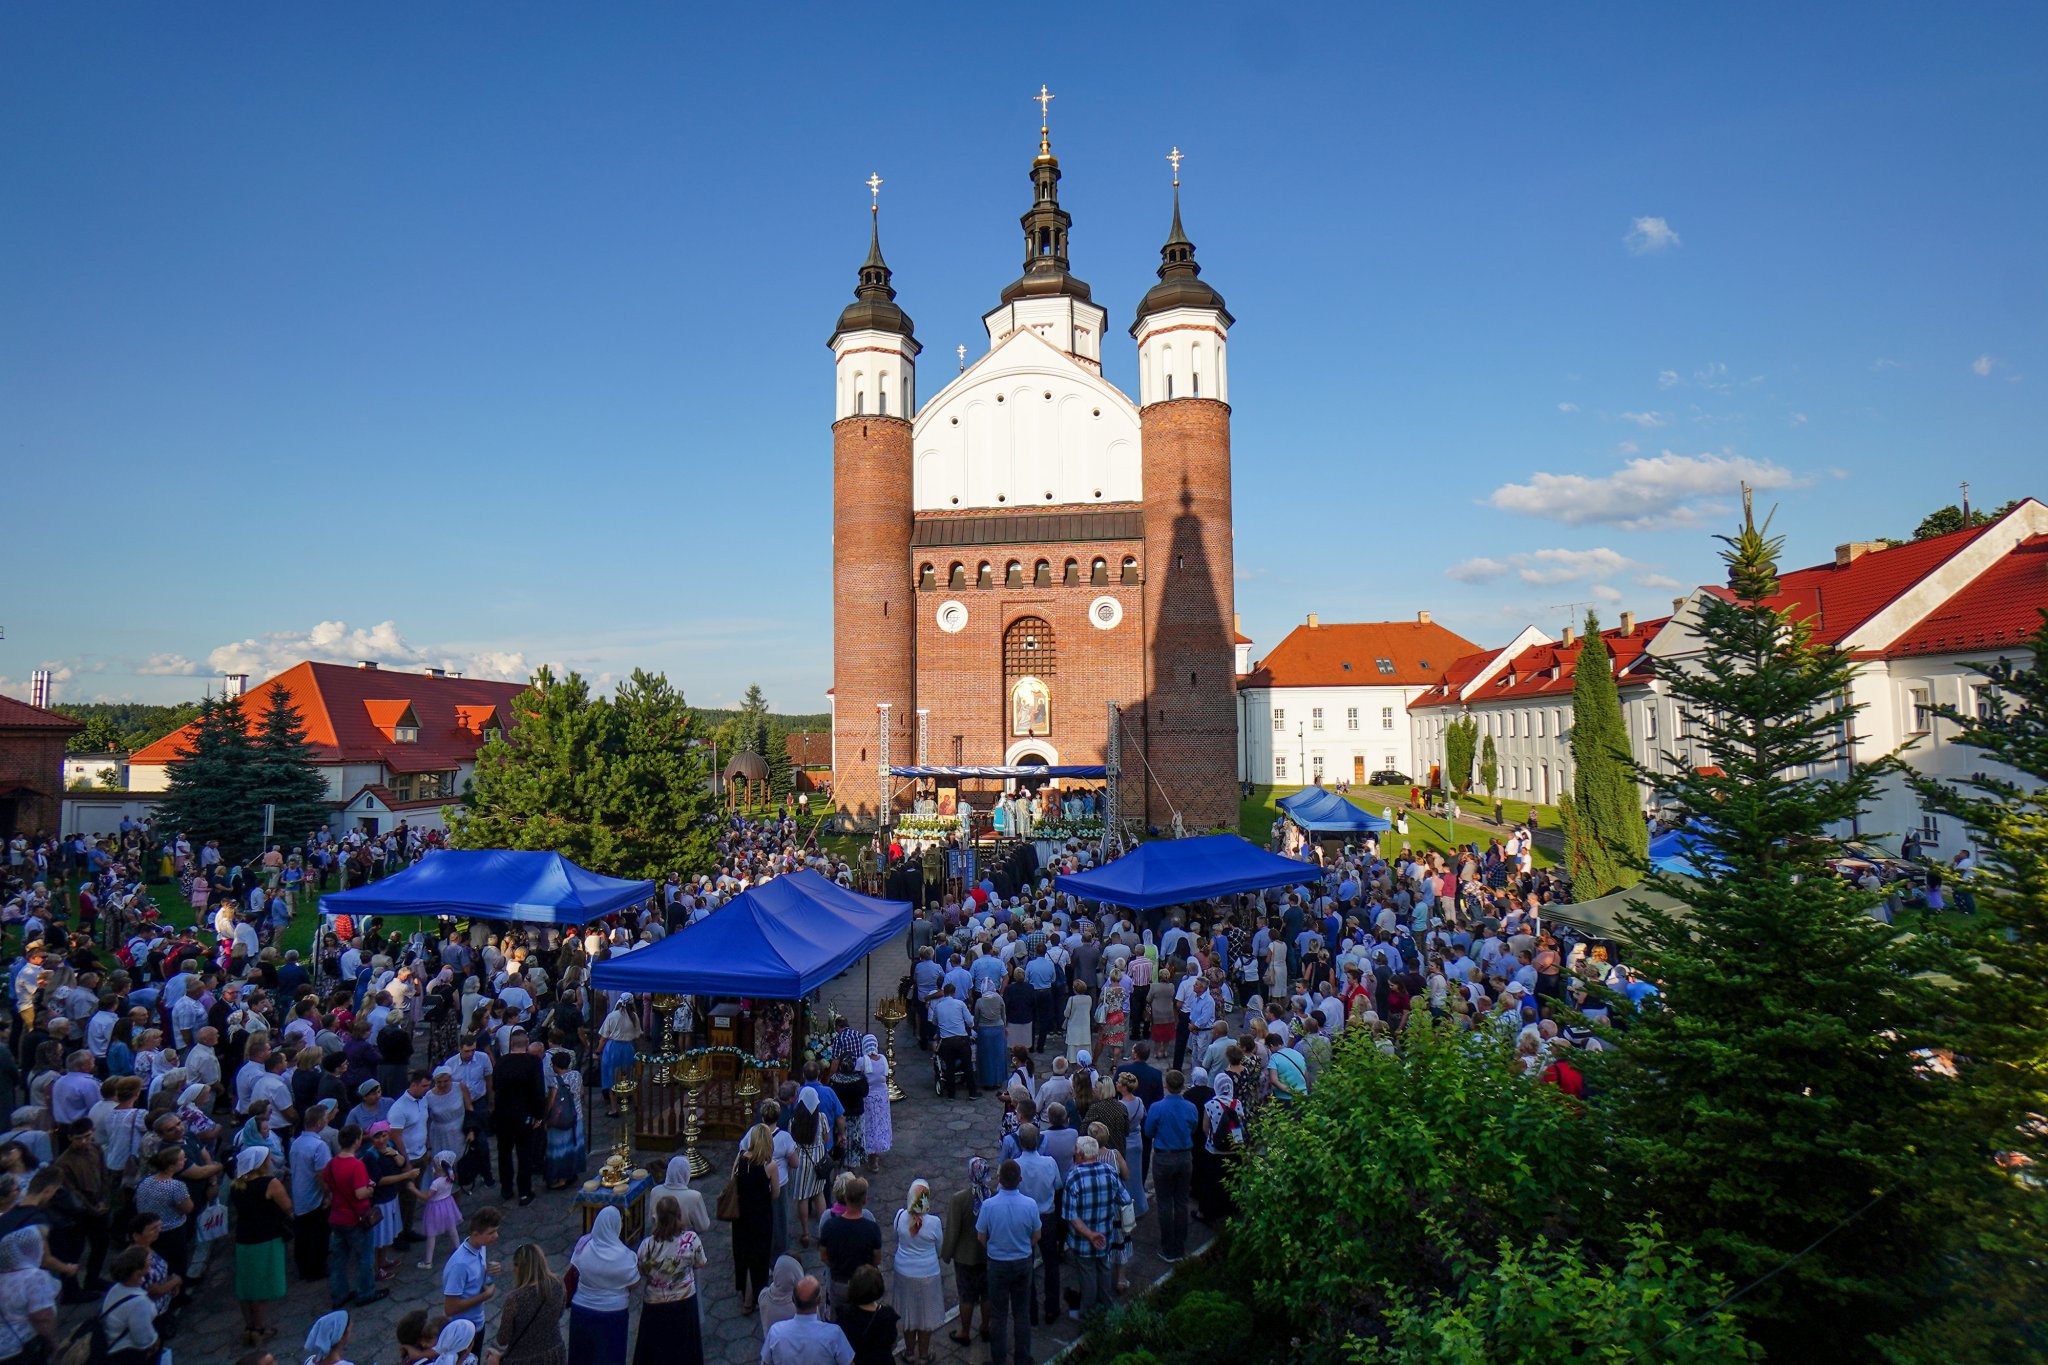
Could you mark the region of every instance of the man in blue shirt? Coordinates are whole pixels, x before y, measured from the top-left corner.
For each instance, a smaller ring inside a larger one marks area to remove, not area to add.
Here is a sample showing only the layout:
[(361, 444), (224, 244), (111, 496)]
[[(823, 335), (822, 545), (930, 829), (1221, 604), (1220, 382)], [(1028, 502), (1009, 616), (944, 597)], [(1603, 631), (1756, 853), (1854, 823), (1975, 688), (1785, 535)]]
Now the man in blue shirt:
[[(1045, 1322), (1054, 1322), (1061, 1307), (1060, 1282), (1060, 1247), (1065, 1238), (1058, 1214), (1059, 1191), (1065, 1175), (1058, 1161), (1044, 1150), (1043, 1136), (1035, 1123), (1024, 1123), (1017, 1133), (1019, 1153), (1014, 1161), (1021, 1173), (1020, 1189), (1038, 1208), (1041, 1224), (1041, 1236), (1038, 1245)], [(1074, 1135), (1070, 1130), (1066, 1135), (1069, 1156)]]
[(931, 1007), (930, 1016), (937, 1035), (941, 1074), (947, 1098), (956, 1098), (960, 1079), (964, 1074), (970, 1099), (978, 1098), (978, 1079), (971, 1052), (972, 1015), (967, 1006), (958, 997), (953, 984), (949, 982), (942, 987), (941, 994)]
[(1162, 1258), (1171, 1264), (1186, 1255), (1194, 1143), (1200, 1118), (1195, 1106), (1184, 1098), (1185, 1079), (1181, 1070), (1169, 1070), (1164, 1078), (1165, 1096), (1148, 1107), (1143, 1124), (1145, 1137), (1152, 1144), (1154, 1192), (1160, 1215), (1160, 1250)]
[(1068, 1224), (1067, 1252), (1073, 1259), (1080, 1292), (1080, 1308), (1068, 1315), (1076, 1321), (1099, 1306), (1113, 1305), (1113, 1239), (1120, 1233), (1122, 1209), (1130, 1198), (1113, 1162), (1102, 1157), (1098, 1143), (1092, 1136), (1077, 1139), (1074, 1165), (1069, 1171), (1062, 1193), (1062, 1213)]
[(1042, 935), (1032, 935), (1040, 939), (1040, 947), (1028, 961), (1025, 968), (1026, 982), (1033, 991), (1034, 1019), (1032, 1051), (1037, 1052), (1043, 1049), (1046, 1038), (1053, 1030), (1056, 1020), (1055, 984), (1057, 979), (1057, 971), (1051, 959), (1044, 954)]
[(498, 1239), (502, 1214), (494, 1207), (483, 1207), (471, 1215), (469, 1235), (453, 1250), (442, 1274), (443, 1315), (451, 1321), (460, 1319), (472, 1322), (481, 1336), (484, 1326), (484, 1305), (496, 1295), (492, 1277), (501, 1269), (500, 1263), (487, 1261), (487, 1249)]
[(1021, 1173), (1017, 1161), (1004, 1161), (998, 1172), (1000, 1191), (984, 1200), (976, 1221), (976, 1232), (986, 1254), (990, 1313), (992, 1365), (1029, 1365), (1033, 1361), (1029, 1313), (1034, 1247), (1039, 1243), (1041, 1223), (1037, 1203), (1021, 1192)]

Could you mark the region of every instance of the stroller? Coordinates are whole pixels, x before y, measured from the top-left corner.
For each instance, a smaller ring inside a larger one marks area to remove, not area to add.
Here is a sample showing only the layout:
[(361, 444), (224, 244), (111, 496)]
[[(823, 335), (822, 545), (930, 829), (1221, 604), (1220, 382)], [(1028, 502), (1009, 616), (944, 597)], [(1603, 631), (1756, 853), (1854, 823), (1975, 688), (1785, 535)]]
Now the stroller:
[(480, 1182), (487, 1186), (491, 1181), (490, 1135), (479, 1117), (473, 1113), (465, 1115), (463, 1122), (463, 1148), (455, 1165), (454, 1175), (458, 1188), (465, 1193)]

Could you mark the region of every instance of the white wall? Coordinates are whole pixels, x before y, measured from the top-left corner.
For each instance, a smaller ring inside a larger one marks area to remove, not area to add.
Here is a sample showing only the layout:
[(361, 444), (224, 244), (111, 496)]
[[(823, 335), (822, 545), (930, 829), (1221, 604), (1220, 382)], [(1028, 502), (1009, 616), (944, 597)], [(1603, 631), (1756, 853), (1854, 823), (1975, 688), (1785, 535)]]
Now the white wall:
[(992, 352), (1015, 333), (1030, 332), (1098, 374), (1101, 367), (1101, 345), (1108, 315), (1096, 304), (1061, 295), (1019, 299), (1012, 304), (1002, 305), (983, 316)]
[(1220, 315), (1212, 310), (1177, 308), (1146, 316), (1139, 337), (1140, 405), (1195, 396), (1228, 402), (1227, 335), (1222, 327)]
[(882, 415), (907, 418), (914, 412), (917, 399), (914, 362), (910, 348), (914, 343), (899, 334), (875, 331), (859, 331), (836, 336), (833, 343), (836, 361), (835, 421), (854, 415)]
[[(1406, 707), (1426, 689), (1418, 686), (1319, 688), (1293, 687), (1244, 689), (1240, 694), (1241, 746), (1251, 781), (1261, 785), (1302, 785), (1312, 780), (1319, 755), (1325, 783), (1369, 780), (1372, 773), (1388, 766), (1415, 777), (1414, 738)], [(1357, 709), (1357, 729), (1351, 728), (1349, 712)], [(1322, 711), (1322, 729), (1314, 729), (1317, 709)], [(1278, 731), (1274, 724), (1275, 711), (1282, 713)], [(1275, 761), (1285, 759), (1285, 772), (1281, 773)], [(1305, 757), (1308, 776), (1302, 775)]]
[(1120, 391), (1032, 333), (1020, 331), (942, 390), (914, 420), (914, 506), (919, 511), (1133, 502), (1142, 496), (1138, 411)]

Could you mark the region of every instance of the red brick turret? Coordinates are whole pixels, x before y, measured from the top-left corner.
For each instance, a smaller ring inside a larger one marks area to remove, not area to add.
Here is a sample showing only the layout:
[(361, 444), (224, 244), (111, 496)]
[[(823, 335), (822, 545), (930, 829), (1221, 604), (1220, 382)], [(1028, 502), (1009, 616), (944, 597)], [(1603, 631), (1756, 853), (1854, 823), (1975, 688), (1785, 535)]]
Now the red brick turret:
[(839, 809), (863, 828), (873, 825), (880, 809), (878, 778), (878, 703), (891, 702), (892, 758), (896, 764), (913, 763), (914, 598), (910, 562), (912, 519), (912, 427), (901, 417), (852, 416), (833, 425), (834, 763), (835, 798)]

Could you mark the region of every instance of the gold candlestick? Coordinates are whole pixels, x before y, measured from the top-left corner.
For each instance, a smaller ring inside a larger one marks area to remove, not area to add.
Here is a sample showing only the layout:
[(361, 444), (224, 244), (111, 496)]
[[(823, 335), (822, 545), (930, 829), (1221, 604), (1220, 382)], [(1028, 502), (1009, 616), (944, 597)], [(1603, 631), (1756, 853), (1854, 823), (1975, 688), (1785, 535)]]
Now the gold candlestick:
[(888, 1097), (892, 1102), (905, 1100), (906, 1095), (896, 1080), (896, 1065), (894, 1057), (895, 1029), (907, 1016), (907, 1008), (900, 998), (891, 996), (879, 1001), (874, 1010), (874, 1018), (884, 1026), (885, 1057), (889, 1066), (889, 1078), (886, 1086)]
[(638, 1087), (636, 1082), (629, 1077), (621, 1077), (614, 1082), (613, 1091), (621, 1105), (619, 1121), (613, 1151), (629, 1168), (632, 1162), (633, 1142), (632, 1101)]
[(678, 1078), (686, 1091), (685, 1152), (693, 1178), (709, 1174), (712, 1168), (709, 1160), (697, 1149), (701, 1127), (700, 1094), (712, 1074), (702, 1058), (691, 1058)]

